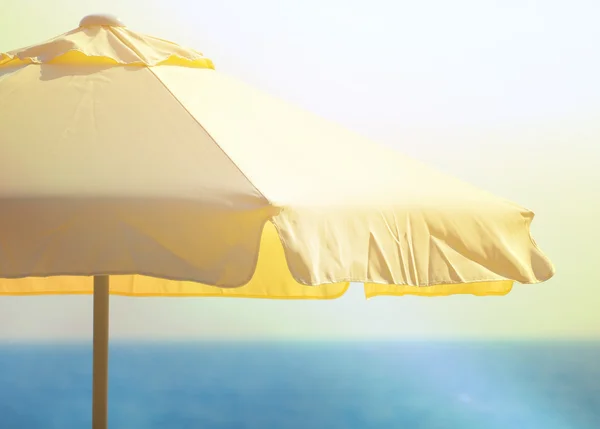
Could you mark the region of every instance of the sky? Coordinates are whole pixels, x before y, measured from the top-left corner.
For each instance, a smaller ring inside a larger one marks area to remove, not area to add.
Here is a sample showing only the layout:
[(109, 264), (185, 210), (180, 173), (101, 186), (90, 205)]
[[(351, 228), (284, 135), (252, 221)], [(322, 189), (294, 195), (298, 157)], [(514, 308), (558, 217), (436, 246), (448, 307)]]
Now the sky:
[[(194, 47), (213, 60), (218, 71), (233, 76), (264, 91), (294, 103), (536, 212), (532, 236), (557, 267), (556, 277), (540, 285), (517, 285), (506, 297), (379, 297), (366, 301), (358, 284), (339, 300), (307, 302), (201, 298), (111, 298), (111, 338), (117, 340), (256, 339), (319, 340), (352, 339), (600, 339), (600, 227), (600, 86), (599, 27), (600, 1), (462, 0), (448, 1), (336, 0), (222, 0), (218, 1), (160, 0), (2, 0), (0, 7), (0, 52), (38, 43), (77, 27), (82, 16), (95, 13), (114, 13), (131, 29)], [(92, 339), (92, 299), (88, 296), (53, 296), (49, 297), (0, 297), (0, 340), (34, 340), (63, 341)]]

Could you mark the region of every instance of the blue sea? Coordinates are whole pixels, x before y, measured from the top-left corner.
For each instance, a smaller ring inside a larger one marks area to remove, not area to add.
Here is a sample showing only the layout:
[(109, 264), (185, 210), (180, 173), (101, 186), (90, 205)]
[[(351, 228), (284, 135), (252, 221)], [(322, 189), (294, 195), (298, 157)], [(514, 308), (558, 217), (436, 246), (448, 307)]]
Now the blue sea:
[[(111, 344), (109, 421), (110, 429), (405, 429), (600, 429), (600, 343), (516, 342), (486, 343), (445, 342), (330, 343), (286, 342), (256, 343), (206, 343)], [(0, 345), (0, 429), (62, 429), (89, 428), (91, 424), (91, 344), (71, 345), (7, 345)]]

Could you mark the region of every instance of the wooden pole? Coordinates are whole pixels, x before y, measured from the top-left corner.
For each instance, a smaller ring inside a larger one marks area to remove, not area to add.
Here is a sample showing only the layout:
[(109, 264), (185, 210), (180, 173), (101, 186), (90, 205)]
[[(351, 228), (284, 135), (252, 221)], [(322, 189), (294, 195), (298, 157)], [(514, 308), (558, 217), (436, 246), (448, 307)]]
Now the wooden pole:
[(108, 352), (109, 330), (109, 276), (105, 275), (94, 276), (93, 307), (93, 373), (92, 414), (92, 429), (107, 429), (108, 425)]

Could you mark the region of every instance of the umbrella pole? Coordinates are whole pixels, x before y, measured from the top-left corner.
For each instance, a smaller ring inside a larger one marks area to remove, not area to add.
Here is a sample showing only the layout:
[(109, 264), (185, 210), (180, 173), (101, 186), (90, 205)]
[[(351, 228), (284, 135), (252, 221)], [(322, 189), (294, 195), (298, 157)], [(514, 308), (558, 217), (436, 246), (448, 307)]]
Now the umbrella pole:
[(107, 429), (108, 401), (108, 350), (109, 328), (109, 276), (105, 275), (94, 276), (93, 305), (93, 360), (92, 429)]

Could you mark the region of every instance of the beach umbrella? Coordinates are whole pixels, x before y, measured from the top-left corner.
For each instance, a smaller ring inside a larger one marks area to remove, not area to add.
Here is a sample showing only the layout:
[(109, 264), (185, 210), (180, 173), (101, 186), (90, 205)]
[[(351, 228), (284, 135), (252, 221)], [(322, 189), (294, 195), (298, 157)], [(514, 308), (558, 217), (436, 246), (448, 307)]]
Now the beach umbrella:
[(319, 299), (340, 297), (352, 282), (363, 283), (367, 298), (380, 295), (502, 295), (509, 292), (514, 282), (529, 284), (548, 280), (554, 272), (551, 262), (541, 253), (529, 233), (533, 212), (433, 170), (397, 152), (254, 89), (214, 69), (212, 62), (198, 51), (132, 31), (111, 16), (95, 15), (84, 18), (76, 29), (43, 43), (0, 55), (0, 295), (94, 294), (93, 428), (107, 428), (108, 294), (132, 296), (190, 296)]

